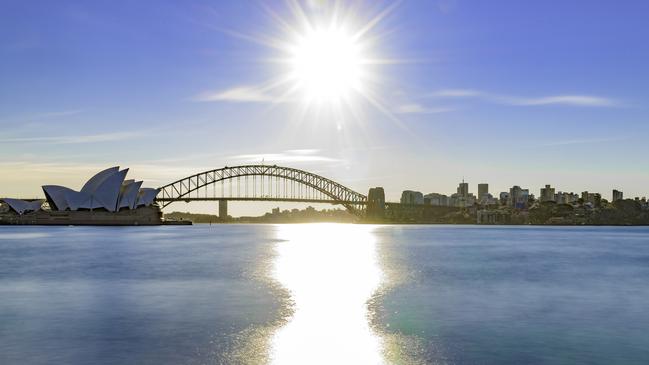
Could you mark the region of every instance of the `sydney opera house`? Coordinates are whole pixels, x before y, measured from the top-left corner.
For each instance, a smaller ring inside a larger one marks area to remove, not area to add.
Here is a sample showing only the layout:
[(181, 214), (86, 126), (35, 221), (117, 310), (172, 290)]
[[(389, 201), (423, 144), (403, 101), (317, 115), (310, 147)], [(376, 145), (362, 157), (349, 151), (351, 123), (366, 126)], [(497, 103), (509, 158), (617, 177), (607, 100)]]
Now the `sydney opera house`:
[[(96, 174), (87, 181), (78, 192), (68, 187), (53, 185), (46, 185), (42, 187), (46, 199), (28, 201), (8, 198), (0, 199), (6, 205), (4, 213), (0, 213), (0, 223), (21, 224), (95, 224), (120, 225), (159, 224), (161, 215), (159, 208), (153, 203), (159, 189), (149, 188), (142, 188), (142, 181), (126, 180), (128, 169), (121, 170), (117, 167), (111, 167)], [(49, 209), (43, 207), (45, 200)]]

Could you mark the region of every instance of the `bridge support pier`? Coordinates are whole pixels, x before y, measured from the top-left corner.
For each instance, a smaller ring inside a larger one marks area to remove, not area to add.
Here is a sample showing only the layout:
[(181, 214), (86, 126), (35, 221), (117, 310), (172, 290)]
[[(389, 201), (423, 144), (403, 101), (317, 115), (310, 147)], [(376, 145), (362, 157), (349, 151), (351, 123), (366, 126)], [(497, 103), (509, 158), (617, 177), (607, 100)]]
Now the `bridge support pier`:
[(218, 200), (218, 215), (221, 220), (227, 220), (228, 216), (228, 206), (227, 208), (228, 202), (229, 201), (221, 199), (223, 200)]
[(365, 218), (370, 221), (382, 221), (385, 217), (385, 195), (383, 187), (376, 187), (374, 188), (370, 188), (367, 199), (366, 217)]

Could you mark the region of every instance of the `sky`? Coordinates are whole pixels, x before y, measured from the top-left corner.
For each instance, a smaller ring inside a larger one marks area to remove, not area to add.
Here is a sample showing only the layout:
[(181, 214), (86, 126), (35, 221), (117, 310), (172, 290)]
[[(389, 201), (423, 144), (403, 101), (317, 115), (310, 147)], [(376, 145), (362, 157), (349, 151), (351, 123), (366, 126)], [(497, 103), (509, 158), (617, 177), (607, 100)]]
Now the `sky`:
[[(388, 200), (398, 201), (403, 189), (452, 194), (463, 177), (475, 194), (478, 183), (489, 183), (493, 195), (518, 184), (536, 194), (544, 184), (552, 184), (558, 191), (599, 192), (609, 199), (613, 187), (624, 191), (626, 197), (649, 195), (647, 100), (649, 96), (649, 1), (523, 1), (405, 0), (400, 2), (362, 1), (130, 1), (5, 1), (0, 2), (0, 196), (29, 198), (42, 197), (41, 184), (61, 184), (77, 189), (95, 172), (114, 165), (130, 168), (129, 177), (145, 180), (144, 186), (157, 187), (192, 174), (229, 165), (266, 162), (319, 173), (364, 194), (372, 186), (384, 186)], [(306, 82), (295, 62), (296, 50), (313, 39), (311, 34), (331, 23), (344, 34), (353, 34), (358, 58), (353, 84), (332, 98), (314, 94), (313, 83), (327, 82), (341, 88), (341, 73), (313, 75)], [(216, 212), (216, 204), (176, 203), (167, 210)], [(278, 204), (253, 206), (249, 203), (231, 203), (231, 214), (249, 214)]]

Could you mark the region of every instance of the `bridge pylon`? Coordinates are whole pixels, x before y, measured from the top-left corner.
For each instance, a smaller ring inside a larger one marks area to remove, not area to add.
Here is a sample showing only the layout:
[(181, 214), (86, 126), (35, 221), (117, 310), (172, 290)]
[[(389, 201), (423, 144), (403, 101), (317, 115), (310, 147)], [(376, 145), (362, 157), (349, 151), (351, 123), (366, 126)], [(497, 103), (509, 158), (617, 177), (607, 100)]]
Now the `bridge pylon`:
[(222, 199), (218, 200), (218, 217), (222, 220), (224, 221), (228, 219), (228, 201), (225, 199)]

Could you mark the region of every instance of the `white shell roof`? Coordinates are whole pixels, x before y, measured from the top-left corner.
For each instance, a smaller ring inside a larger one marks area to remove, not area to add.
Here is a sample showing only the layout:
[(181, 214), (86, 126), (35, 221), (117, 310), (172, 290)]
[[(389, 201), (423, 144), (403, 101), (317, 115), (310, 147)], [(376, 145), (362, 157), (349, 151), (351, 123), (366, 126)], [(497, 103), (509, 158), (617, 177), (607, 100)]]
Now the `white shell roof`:
[(66, 198), (66, 194), (69, 192), (76, 192), (69, 188), (63, 186), (53, 185), (46, 185), (42, 187), (50, 206), (53, 210), (58, 210), (62, 211), (68, 209), (69, 205)]
[(121, 187), (128, 171), (128, 168), (106, 177), (96, 188), (93, 192), (93, 209), (95, 204), (100, 204), (102, 205), (96, 207), (102, 207), (111, 212), (116, 212)]
[(87, 181), (81, 189), (81, 192), (93, 193), (100, 185), (105, 179), (119, 171), (119, 166), (115, 166), (102, 171), (96, 174)]
[(68, 208), (73, 211), (83, 208), (86, 209), (90, 209), (92, 204), (92, 196), (90, 193), (82, 192), (78, 192), (71, 190), (64, 192), (64, 196), (68, 205)]
[(42, 187), (52, 210), (61, 210), (95, 209), (102, 208), (114, 213), (121, 208), (134, 209), (139, 206), (152, 204), (159, 190), (149, 188), (141, 189), (142, 181), (125, 180), (128, 169), (119, 171), (119, 167), (112, 167), (96, 174), (86, 182), (79, 192), (66, 187), (53, 185), (46, 185)]
[(44, 200), (28, 201), (17, 199), (6, 198), (1, 200), (5, 202), (10, 208), (20, 215), (24, 214), (24, 213), (36, 211), (40, 210)]
[(159, 189), (151, 188), (141, 188), (138, 195), (137, 206), (148, 206), (152, 204), (159, 191)]
[(136, 182), (130, 179), (131, 182), (127, 184), (125, 183), (122, 187), (120, 197), (119, 208), (124, 208), (135, 209), (136, 207), (139, 190), (143, 182), (141, 181)]

